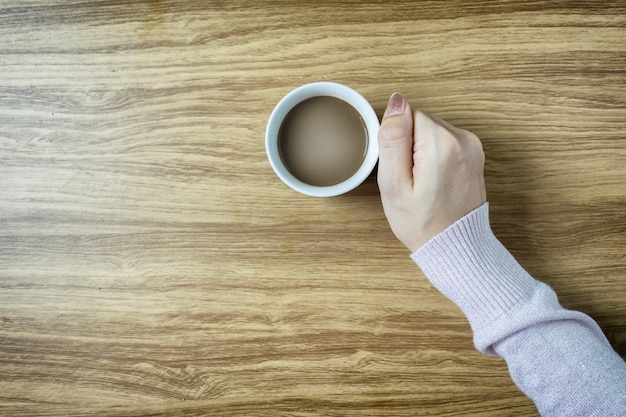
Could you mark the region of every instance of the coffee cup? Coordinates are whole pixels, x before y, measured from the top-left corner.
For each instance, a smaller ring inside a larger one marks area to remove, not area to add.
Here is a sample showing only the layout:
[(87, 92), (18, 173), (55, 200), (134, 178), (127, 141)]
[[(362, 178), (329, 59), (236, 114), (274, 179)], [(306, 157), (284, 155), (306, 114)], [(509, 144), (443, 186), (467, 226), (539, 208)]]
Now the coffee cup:
[(356, 188), (370, 175), (378, 160), (378, 146), (377, 137), (380, 124), (377, 115), (367, 100), (354, 90), (344, 85), (330, 82), (317, 82), (301, 86), (293, 90), (280, 100), (270, 115), (266, 129), (265, 142), (268, 159), (277, 176), (289, 187), (303, 194), (316, 197), (331, 197), (346, 193)]

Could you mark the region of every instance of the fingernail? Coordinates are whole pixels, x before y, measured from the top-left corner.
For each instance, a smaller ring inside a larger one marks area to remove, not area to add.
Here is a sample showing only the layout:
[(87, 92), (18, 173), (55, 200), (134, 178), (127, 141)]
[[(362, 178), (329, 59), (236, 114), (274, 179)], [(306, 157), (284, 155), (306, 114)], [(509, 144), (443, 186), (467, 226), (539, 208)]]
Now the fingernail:
[(405, 100), (401, 94), (396, 92), (392, 94), (389, 100), (388, 106), (388, 110), (387, 114), (389, 115), (402, 114), (404, 111)]

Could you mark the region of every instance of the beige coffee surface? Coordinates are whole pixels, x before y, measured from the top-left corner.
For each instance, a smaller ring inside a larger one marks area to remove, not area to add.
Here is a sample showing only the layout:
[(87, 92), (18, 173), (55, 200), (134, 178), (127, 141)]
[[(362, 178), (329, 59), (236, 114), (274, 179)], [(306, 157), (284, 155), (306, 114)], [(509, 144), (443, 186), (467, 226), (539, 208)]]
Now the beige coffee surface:
[(387, 226), (374, 175), (348, 195), (325, 199), (306, 197), (291, 190), (276, 177), (264, 153), (264, 129), (273, 106), (290, 90), (313, 81), (335, 81), (357, 89), (381, 116), (391, 92), (402, 91), (411, 104), (481, 136), (486, 154), (486, 181), (494, 232), (530, 273), (554, 287), (563, 305), (593, 315), (621, 356), (626, 355), (626, 143), (623, 135), (626, 124), (626, 6), (624, 2), (335, 2), (210, 1), (99, 2), (2, 2), (0, 9), (0, 416), (274, 416), (278, 415), (405, 416), (537, 416), (534, 406), (514, 385), (502, 360), (476, 353), (468, 324), (457, 308), (431, 287)]
[(320, 96), (308, 99), (296, 105), (287, 115), (280, 128), (278, 138), (278, 148), (281, 159), (289, 171), (297, 178), (305, 183), (316, 186), (332, 186), (347, 180), (357, 172), (364, 161), (368, 145), (368, 133), (363, 119), (357, 111), (345, 101), (330, 96)]

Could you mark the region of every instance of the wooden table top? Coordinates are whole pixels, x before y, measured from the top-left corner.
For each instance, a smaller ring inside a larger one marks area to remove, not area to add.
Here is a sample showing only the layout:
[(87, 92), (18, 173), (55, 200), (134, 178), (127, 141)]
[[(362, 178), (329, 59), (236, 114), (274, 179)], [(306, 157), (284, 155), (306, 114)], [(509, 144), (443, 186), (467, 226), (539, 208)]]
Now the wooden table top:
[(375, 176), (346, 196), (324, 199), (301, 196), (283, 185), (272, 171), (264, 151), (264, 128), (273, 106), (291, 89), (312, 81), (338, 81), (359, 91), (381, 116), (390, 93), (400, 91), (415, 106), (478, 134), (486, 151), (486, 179), (494, 232), (532, 274), (555, 288), (563, 305), (594, 316), (620, 355), (626, 356), (626, 1), (599, 2), (585, 7), (576, 2), (375, 2), (222, 1), (54, 2), (2, 2), (0, 13), (0, 416), (342, 415), (535, 416), (535, 406), (512, 384), (504, 361), (475, 352), (469, 327), (459, 310), (430, 285), (390, 231), (382, 211)]

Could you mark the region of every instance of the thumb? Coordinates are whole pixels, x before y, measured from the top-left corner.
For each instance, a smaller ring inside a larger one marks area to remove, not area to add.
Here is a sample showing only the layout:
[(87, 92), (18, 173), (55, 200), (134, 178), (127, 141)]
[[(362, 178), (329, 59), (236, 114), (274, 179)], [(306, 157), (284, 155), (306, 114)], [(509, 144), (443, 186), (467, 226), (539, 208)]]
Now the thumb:
[(394, 93), (391, 97), (382, 119), (378, 135), (379, 149), (378, 183), (382, 193), (394, 188), (407, 186), (412, 184), (413, 153), (413, 117), (411, 108), (400, 93)]

